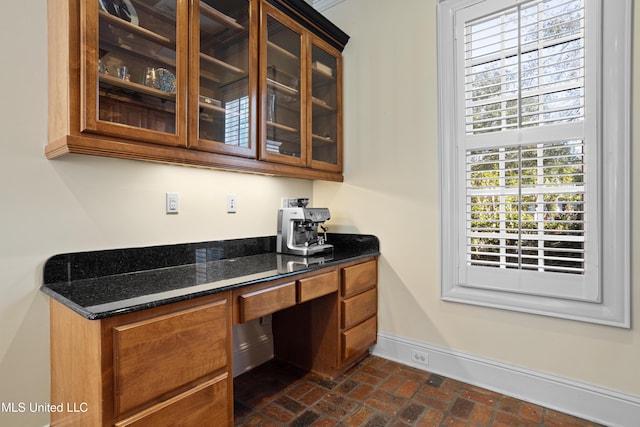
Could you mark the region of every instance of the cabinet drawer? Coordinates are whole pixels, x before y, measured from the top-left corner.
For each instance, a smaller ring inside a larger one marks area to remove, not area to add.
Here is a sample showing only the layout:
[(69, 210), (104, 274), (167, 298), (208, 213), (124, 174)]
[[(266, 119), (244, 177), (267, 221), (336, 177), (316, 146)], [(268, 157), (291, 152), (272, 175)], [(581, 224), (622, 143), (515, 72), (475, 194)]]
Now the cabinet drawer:
[(342, 271), (342, 296), (347, 297), (351, 296), (373, 287), (377, 284), (377, 262), (374, 260), (368, 262), (344, 268)]
[(229, 380), (226, 375), (220, 378), (216, 378), (177, 396), (145, 410), (115, 424), (115, 427), (146, 427), (169, 426), (231, 426), (227, 404), (229, 385)]
[(116, 416), (160, 397), (195, 380), (225, 368), (228, 362), (227, 358), (229, 319), (228, 299), (213, 303), (113, 328), (114, 358), (114, 403)]
[(292, 306), (296, 304), (296, 286), (295, 282), (291, 282), (285, 284), (256, 291), (239, 296), (240, 314), (240, 322), (245, 322)]
[(343, 362), (365, 351), (377, 341), (377, 316), (375, 316), (348, 330), (344, 331), (341, 335), (341, 340), (342, 360)]
[(338, 290), (338, 279), (337, 270), (324, 274), (299, 280), (298, 283), (299, 288), (298, 301), (301, 303), (329, 294)]
[(376, 314), (377, 310), (377, 290), (375, 288), (355, 296), (344, 300), (341, 303), (341, 308), (342, 328), (345, 329), (349, 328)]

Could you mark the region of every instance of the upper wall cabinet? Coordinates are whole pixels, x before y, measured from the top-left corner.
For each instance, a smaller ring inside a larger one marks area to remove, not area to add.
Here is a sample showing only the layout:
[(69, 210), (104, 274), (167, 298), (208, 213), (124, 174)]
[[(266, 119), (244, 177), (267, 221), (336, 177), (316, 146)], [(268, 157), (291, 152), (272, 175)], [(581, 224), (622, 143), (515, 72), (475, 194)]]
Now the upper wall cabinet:
[(134, 3), (127, 1), (89, 0), (81, 3), (82, 16), (81, 25), (84, 29), (81, 40), (81, 127), (82, 131), (117, 136), (170, 145), (185, 145), (186, 64), (188, 24), (184, 0), (167, 0), (162, 2), (163, 7), (155, 7), (156, 0), (139, 0)]
[(341, 51), (348, 40), (347, 36), (302, 0), (48, 0), (49, 36), (49, 142), (46, 148), (47, 158), (55, 158), (68, 152), (155, 161), (312, 179), (342, 180), (342, 98)]
[(340, 172), (342, 147), (341, 128), (339, 121), (341, 106), (341, 52), (317, 37), (292, 18), (271, 5), (264, 5), (262, 9), (261, 26), (261, 78), (260, 82), (262, 106), (261, 130), (262, 140), (262, 158), (268, 161)]
[(191, 147), (214, 152), (231, 154), (252, 158), (257, 158), (256, 142), (257, 128), (255, 124), (256, 100), (257, 52), (257, 42), (258, 32), (251, 17), (258, 15), (258, 2), (243, 0), (205, 0), (192, 2), (190, 22), (191, 26), (190, 48), (189, 113), (189, 143)]

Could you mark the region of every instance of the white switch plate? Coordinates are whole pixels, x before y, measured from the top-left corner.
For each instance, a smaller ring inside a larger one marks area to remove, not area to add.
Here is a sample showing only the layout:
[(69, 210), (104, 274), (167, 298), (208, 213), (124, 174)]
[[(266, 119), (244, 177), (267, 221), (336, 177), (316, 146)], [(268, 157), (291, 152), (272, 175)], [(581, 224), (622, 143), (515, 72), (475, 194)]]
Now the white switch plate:
[(174, 192), (167, 192), (166, 195), (166, 213), (169, 214), (178, 214), (179, 212), (179, 194)]
[(236, 213), (237, 211), (237, 200), (235, 195), (227, 195), (227, 213)]

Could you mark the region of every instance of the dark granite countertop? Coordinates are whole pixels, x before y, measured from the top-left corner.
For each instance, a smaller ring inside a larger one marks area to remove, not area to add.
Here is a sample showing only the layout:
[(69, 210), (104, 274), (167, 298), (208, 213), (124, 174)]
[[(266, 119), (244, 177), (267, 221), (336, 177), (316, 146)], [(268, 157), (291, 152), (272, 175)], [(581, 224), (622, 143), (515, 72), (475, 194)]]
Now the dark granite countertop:
[(371, 256), (379, 256), (379, 241), (375, 236), (355, 234), (328, 234), (328, 241), (334, 245), (333, 253), (310, 257), (303, 257), (275, 253), (275, 236), (207, 242), (62, 254), (53, 256), (45, 263), (42, 291), (88, 319), (100, 319), (224, 291), (239, 287), (273, 280)]

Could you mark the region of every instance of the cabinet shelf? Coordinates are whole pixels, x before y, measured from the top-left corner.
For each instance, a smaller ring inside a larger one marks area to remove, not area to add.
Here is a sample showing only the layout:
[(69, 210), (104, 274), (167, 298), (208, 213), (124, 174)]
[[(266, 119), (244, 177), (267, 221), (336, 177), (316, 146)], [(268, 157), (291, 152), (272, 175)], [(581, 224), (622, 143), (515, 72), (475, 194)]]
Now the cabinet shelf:
[(285, 93), (289, 95), (297, 96), (299, 93), (299, 91), (295, 89), (278, 82), (272, 79), (267, 78), (267, 85), (268, 87), (281, 92)]
[(314, 106), (317, 106), (327, 111), (328, 112), (334, 112), (336, 108), (328, 104), (323, 100), (315, 97), (312, 97), (312, 102)]
[(267, 46), (269, 50), (273, 53), (276, 53), (285, 58), (295, 61), (299, 61), (299, 56), (296, 55), (287, 50), (271, 41), (267, 41)]
[(312, 138), (314, 142), (320, 142), (325, 143), (334, 144), (337, 142), (336, 141), (329, 137), (326, 137), (315, 134), (312, 134)]
[(203, 110), (211, 112), (220, 113), (227, 113), (227, 111), (225, 108), (210, 104), (200, 101), (199, 103), (199, 107)]
[(221, 113), (228, 117), (241, 117), (241, 114), (236, 111), (227, 109), (223, 107), (215, 105), (200, 101), (199, 106), (201, 109), (201, 113), (207, 112), (212, 113), (216, 113), (220, 114)]
[(100, 84), (106, 84), (139, 93), (175, 102), (176, 97), (175, 93), (169, 93), (137, 83), (120, 79), (106, 74), (100, 74), (99, 78)]
[(267, 126), (272, 127), (275, 129), (288, 132), (294, 133), (298, 133), (298, 129), (289, 126), (274, 122), (270, 121), (267, 121)]
[(245, 70), (239, 68), (201, 52), (200, 55), (200, 59), (214, 66), (221, 67), (223, 70), (231, 72), (237, 75), (243, 75), (247, 74)]
[(99, 15), (101, 23), (113, 26), (125, 31), (131, 34), (152, 42), (164, 47), (175, 50), (175, 41), (169, 38), (153, 32), (142, 27), (130, 23), (120, 18), (103, 11), (99, 11)]
[(200, 10), (203, 15), (222, 24), (227, 27), (233, 29), (241, 31), (245, 30), (245, 27), (237, 22), (237, 21), (205, 3), (200, 0)]

